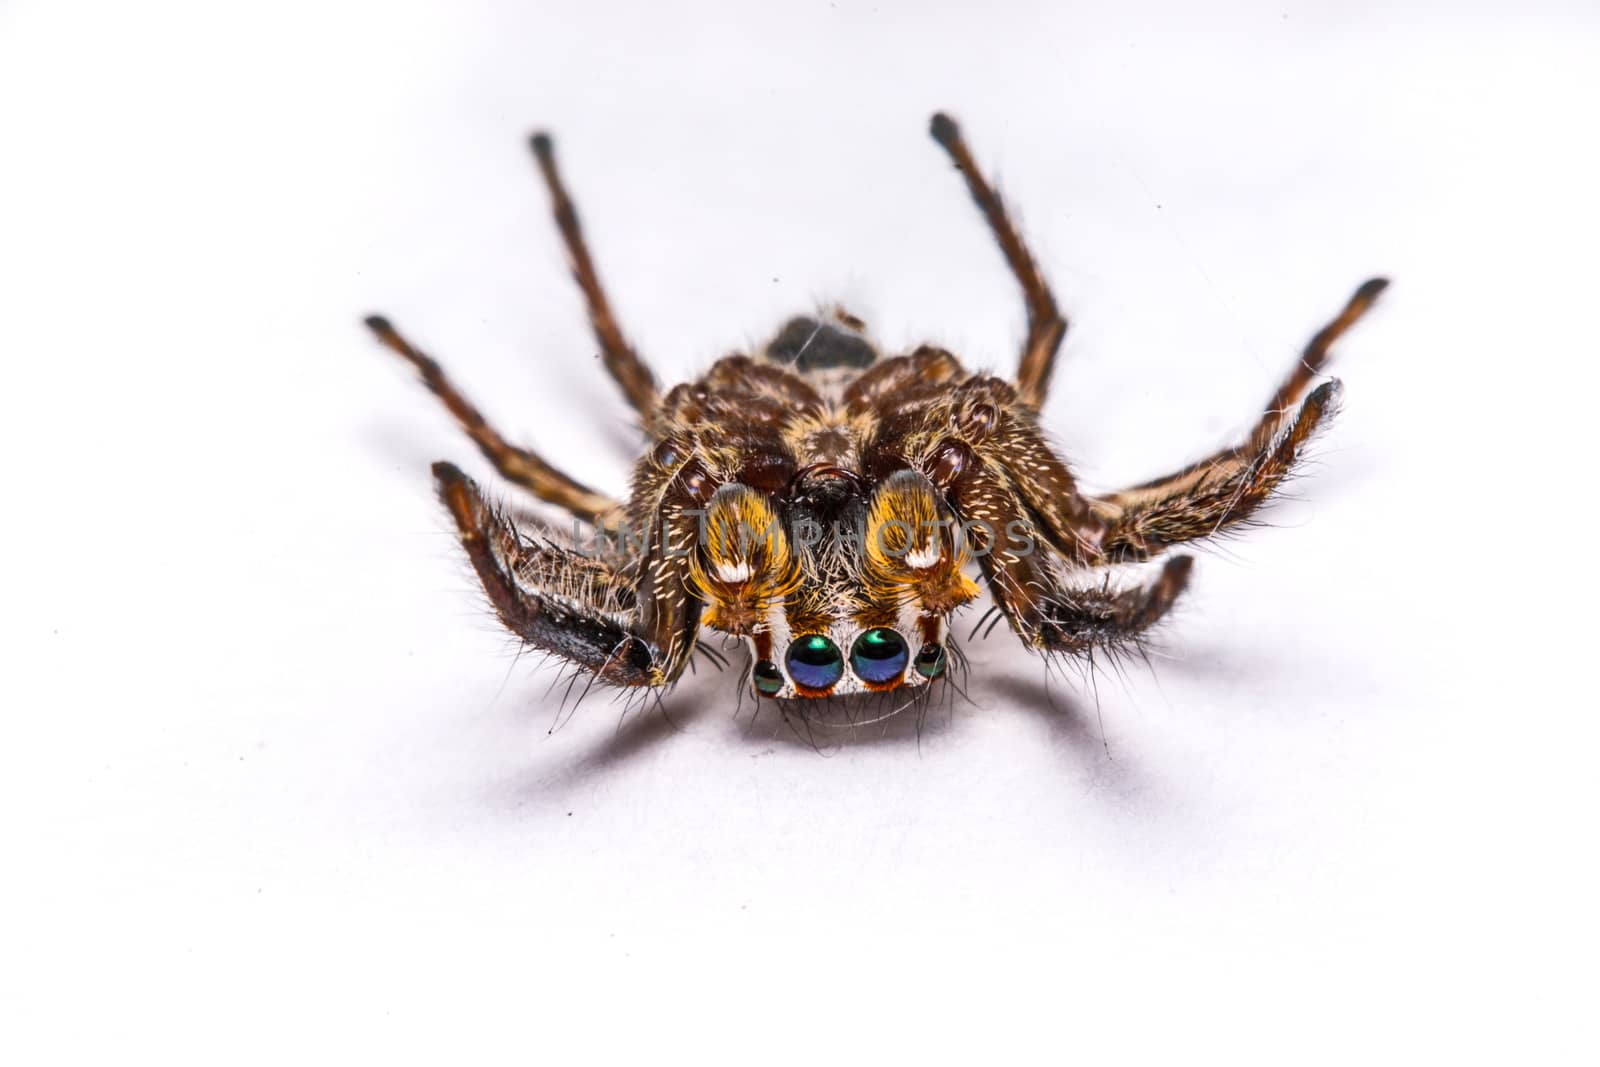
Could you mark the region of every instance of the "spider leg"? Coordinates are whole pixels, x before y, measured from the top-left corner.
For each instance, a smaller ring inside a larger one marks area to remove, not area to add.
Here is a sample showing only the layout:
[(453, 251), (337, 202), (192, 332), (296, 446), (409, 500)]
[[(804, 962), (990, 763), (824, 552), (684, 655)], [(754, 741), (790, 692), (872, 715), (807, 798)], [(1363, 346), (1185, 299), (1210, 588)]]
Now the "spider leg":
[(509, 444), (449, 380), (438, 363), (414, 347), (382, 316), (371, 316), (364, 321), (381, 342), (416, 368), (427, 386), (453, 414), (461, 427), (503, 476), (526, 489), (540, 499), (558, 505), (584, 521), (610, 526), (621, 513), (621, 504), (570, 478), (534, 453)]
[[(567, 660), (604, 683), (624, 687), (660, 687), (671, 681), (652, 645), (609, 612), (625, 606), (630, 593), (611, 587), (585, 589), (588, 582), (605, 576), (593, 570), (559, 577), (561, 565), (573, 563), (572, 554), (553, 546), (547, 549), (528, 544), (496, 509), (485, 501), (476, 485), (454, 466), (440, 461), (433, 468), (440, 496), (457, 524), (460, 540), (496, 613), (507, 628), (532, 647)], [(529, 588), (520, 578), (546, 579), (546, 588)], [(556, 588), (548, 587), (550, 578), (557, 578)]]
[(945, 391), (945, 404), (934, 410), (930, 423), (938, 428), (923, 438), (933, 446), (921, 462), (935, 473), (946, 450), (963, 446), (975, 462), (998, 472), (1024, 509), (1020, 517), (1029, 519), (1062, 555), (1077, 562), (1097, 562), (1107, 521), (1094, 510), (1091, 499), (1080, 492), (1074, 477), (1064, 460), (1056, 453), (1037, 424), (1037, 413), (1020, 400), (1016, 387), (996, 377), (975, 376)]
[(963, 521), (963, 532), (973, 540), (977, 558), (996, 604), (1019, 637), (1032, 648), (1045, 652), (1081, 653), (1103, 646), (1116, 647), (1127, 644), (1158, 621), (1186, 587), (1193, 557), (1181, 556), (1170, 559), (1157, 579), (1147, 587), (1114, 592), (1108, 588), (1078, 589), (1070, 586), (1069, 560), (1054, 550), (1031, 519), (1027, 505), (996, 470), (981, 467), (964, 473), (951, 490), (952, 500)]
[(1100, 558), (1102, 541), (1106, 531), (1106, 520), (1094, 510), (1092, 500), (1080, 492), (1069, 468), (1030, 419), (1022, 419), (977, 449), (977, 454), (998, 465), (1006, 472), (1015, 489), (1039, 527), (1056, 548), (1071, 560), (1093, 562)]
[(1335, 380), (1318, 387), (1296, 408), (1296, 403), (1329, 358), (1332, 344), (1369, 310), (1388, 283), (1383, 279), (1372, 279), (1360, 286), (1338, 315), (1314, 336), (1244, 441), (1167, 476), (1103, 497), (1091, 498), (1091, 507), (1109, 526), (1101, 548), (1110, 561), (1148, 558), (1171, 544), (1208, 536), (1249, 516), (1271, 493), (1294, 466), (1306, 441), (1333, 409), (1340, 389)]
[(585, 610), (616, 617), (632, 615), (637, 605), (637, 568), (624, 563), (620, 565), (549, 539), (534, 541), (525, 536), (509, 512), (502, 511), (497, 514), (502, 538), (495, 546), (508, 572), (518, 585), (540, 594), (583, 606)]
[(1174, 556), (1166, 562), (1157, 578), (1148, 585), (1115, 592), (1102, 588), (1062, 590), (1053, 595), (1047, 604), (1044, 615), (1045, 647), (1051, 651), (1086, 652), (1096, 647), (1116, 648), (1128, 645), (1162, 618), (1187, 586), (1193, 562), (1193, 556)]
[(1174, 544), (1212, 536), (1247, 518), (1266, 501), (1296, 464), (1307, 441), (1335, 407), (1340, 388), (1338, 381), (1330, 381), (1315, 389), (1302, 405), (1294, 421), (1259, 456), (1230, 458), (1176, 480), (1170, 488), (1154, 487), (1094, 502), (1097, 510), (1107, 517), (1108, 529), (1101, 546), (1106, 562), (1148, 559)]
[(938, 112), (931, 120), (930, 131), (934, 139), (944, 148), (965, 179), (970, 193), (984, 216), (1012, 271), (1022, 288), (1028, 316), (1028, 331), (1015, 382), (1021, 399), (1035, 409), (1042, 407), (1057, 353), (1067, 329), (1068, 322), (1061, 314), (1043, 274), (1007, 215), (1000, 197), (979, 171), (956, 123), (946, 115)]
[(669, 487), (656, 513), (660, 516), (661, 529), (653, 534), (639, 565), (637, 626), (657, 651), (658, 667), (665, 681), (675, 680), (682, 671), (696, 647), (704, 604), (690, 589), (690, 556), (696, 550), (700, 535), (700, 520), (704, 515), (703, 504), (678, 487)]
[(658, 400), (657, 387), (651, 371), (627, 341), (617, 323), (595, 268), (580, 226), (576, 210), (557, 169), (552, 140), (546, 133), (535, 133), (529, 142), (551, 198), (554, 216), (570, 259), (572, 272), (583, 294), (593, 332), (600, 345), (605, 366), (647, 426), (653, 421)]

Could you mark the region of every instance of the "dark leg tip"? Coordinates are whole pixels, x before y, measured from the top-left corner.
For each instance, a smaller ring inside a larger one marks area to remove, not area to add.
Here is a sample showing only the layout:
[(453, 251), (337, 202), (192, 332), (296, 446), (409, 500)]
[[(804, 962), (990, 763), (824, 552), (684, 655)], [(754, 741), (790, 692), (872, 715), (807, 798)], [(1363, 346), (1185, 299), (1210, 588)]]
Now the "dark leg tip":
[(959, 128), (953, 119), (943, 112), (937, 112), (932, 117), (930, 123), (930, 132), (932, 137), (943, 146), (950, 147), (959, 139)]
[(463, 543), (470, 546), (483, 540), (483, 504), (475, 485), (453, 464), (446, 461), (436, 461), (431, 468), (436, 484), (436, 491), (441, 501), (452, 515)]
[(553, 142), (549, 134), (542, 130), (531, 135), (529, 143), (534, 154), (541, 159), (550, 159), (553, 154)]
[(1353, 300), (1361, 302), (1372, 302), (1390, 285), (1389, 279), (1381, 277), (1375, 277), (1364, 282), (1358, 289), (1354, 295)]
[(1186, 590), (1195, 557), (1188, 555), (1178, 555), (1169, 558), (1164, 564), (1160, 574), (1155, 581), (1143, 589), (1142, 594), (1131, 590), (1119, 598), (1127, 613), (1122, 620), (1127, 636), (1132, 636), (1158, 622)]
[(464, 483), (468, 480), (461, 470), (452, 463), (445, 461), (437, 461), (431, 465), (431, 472), (441, 488), (454, 484)]
[(1149, 590), (1146, 610), (1154, 612), (1149, 621), (1154, 623), (1187, 589), (1194, 563), (1194, 557), (1190, 555), (1176, 555), (1166, 561), (1158, 578)]
[(1309, 394), (1303, 405), (1303, 411), (1308, 413), (1313, 412), (1320, 414), (1326, 412), (1337, 404), (1343, 389), (1340, 379), (1330, 379), (1320, 385)]
[(437, 365), (430, 359), (414, 349), (398, 332), (385, 316), (371, 314), (362, 321), (383, 345), (418, 367), (426, 375), (430, 373), (438, 374)]

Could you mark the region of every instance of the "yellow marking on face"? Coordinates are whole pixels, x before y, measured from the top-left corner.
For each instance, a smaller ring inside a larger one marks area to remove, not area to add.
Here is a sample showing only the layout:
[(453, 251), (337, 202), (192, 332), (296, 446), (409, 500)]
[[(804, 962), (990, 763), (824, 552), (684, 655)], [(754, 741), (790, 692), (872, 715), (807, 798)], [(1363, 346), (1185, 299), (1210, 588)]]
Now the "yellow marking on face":
[(703, 543), (688, 555), (691, 585), (707, 606), (702, 620), (709, 626), (730, 633), (747, 634), (762, 623), (771, 607), (791, 594), (801, 582), (800, 566), (780, 521), (767, 496), (745, 486), (731, 483), (718, 490), (709, 504), (704, 519)]
[(979, 587), (962, 572), (970, 559), (965, 545), (957, 535), (955, 519), (931, 484), (922, 475), (906, 470), (890, 477), (878, 487), (869, 506), (866, 530), (864, 581), (871, 601), (876, 604), (900, 604), (912, 599), (927, 613), (945, 614), (977, 597)]

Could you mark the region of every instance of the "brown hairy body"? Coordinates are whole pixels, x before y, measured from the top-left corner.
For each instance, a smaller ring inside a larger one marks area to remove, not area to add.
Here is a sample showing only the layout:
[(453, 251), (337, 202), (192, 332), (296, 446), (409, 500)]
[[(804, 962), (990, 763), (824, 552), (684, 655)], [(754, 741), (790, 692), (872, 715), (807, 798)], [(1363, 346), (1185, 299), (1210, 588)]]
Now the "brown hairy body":
[(606, 365), (637, 412), (647, 441), (626, 501), (612, 501), (502, 438), (427, 357), (376, 316), (367, 323), (387, 346), (412, 363), (501, 475), (585, 524), (569, 538), (511, 517), (450, 463), (434, 465), (438, 487), (491, 604), (507, 628), (530, 647), (558, 656), (605, 684), (659, 691), (679, 678), (706, 627), (742, 640), (752, 653), (751, 679), (758, 695), (788, 701), (870, 692), (924, 691), (947, 676), (951, 616), (979, 596), (976, 571), (1012, 630), (1028, 647), (1042, 653), (1085, 654), (1135, 645), (1183, 592), (1192, 558), (1172, 555), (1148, 584), (1115, 590), (1105, 576), (1112, 565), (1148, 561), (1175, 545), (1216, 535), (1252, 516), (1292, 470), (1308, 441), (1334, 408), (1338, 382), (1311, 387), (1335, 340), (1369, 308), (1387, 283), (1369, 280), (1305, 349), (1245, 440), (1163, 478), (1107, 495), (1087, 494), (1048, 443), (1036, 419), (1067, 327), (1044, 279), (951, 119), (938, 115), (931, 129), (965, 179), (1023, 292), (1029, 327), (1014, 380), (971, 373), (949, 352), (926, 346), (904, 355), (881, 355), (860, 320), (840, 309), (789, 321), (759, 353), (726, 356), (696, 380), (663, 392), (615, 323), (545, 135), (531, 142)]

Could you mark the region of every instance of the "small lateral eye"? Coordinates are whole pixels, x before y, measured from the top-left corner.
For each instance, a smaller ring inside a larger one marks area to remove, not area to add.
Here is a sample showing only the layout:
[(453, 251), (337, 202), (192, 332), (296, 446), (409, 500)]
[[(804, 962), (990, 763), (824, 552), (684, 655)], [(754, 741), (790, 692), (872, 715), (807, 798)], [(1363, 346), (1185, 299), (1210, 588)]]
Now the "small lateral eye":
[(970, 448), (963, 441), (951, 440), (942, 444), (930, 457), (929, 468), (929, 478), (939, 487), (948, 490), (957, 482), (968, 468), (974, 465), (975, 458)]
[(758, 692), (767, 696), (773, 696), (783, 689), (785, 679), (777, 665), (767, 660), (761, 660), (756, 663), (753, 669), (754, 685)]
[(698, 460), (690, 460), (679, 469), (675, 483), (682, 487), (683, 491), (697, 502), (703, 503), (708, 502), (718, 486), (710, 474)]
[(908, 659), (908, 649), (904, 638), (895, 630), (887, 628), (875, 628), (866, 631), (857, 638), (851, 652), (851, 667), (855, 674), (864, 681), (873, 684), (883, 684), (896, 680), (903, 675)]
[(944, 672), (946, 665), (946, 652), (942, 645), (934, 643), (927, 643), (919, 651), (914, 662), (915, 669), (922, 676), (931, 679), (940, 675)]
[(843, 656), (836, 644), (825, 635), (813, 634), (797, 638), (789, 647), (786, 658), (789, 674), (800, 687), (813, 690), (829, 690), (842, 678), (844, 666)]
[(668, 438), (661, 441), (656, 445), (652, 453), (652, 457), (655, 463), (663, 469), (670, 470), (676, 466), (682, 456), (672, 440)]

